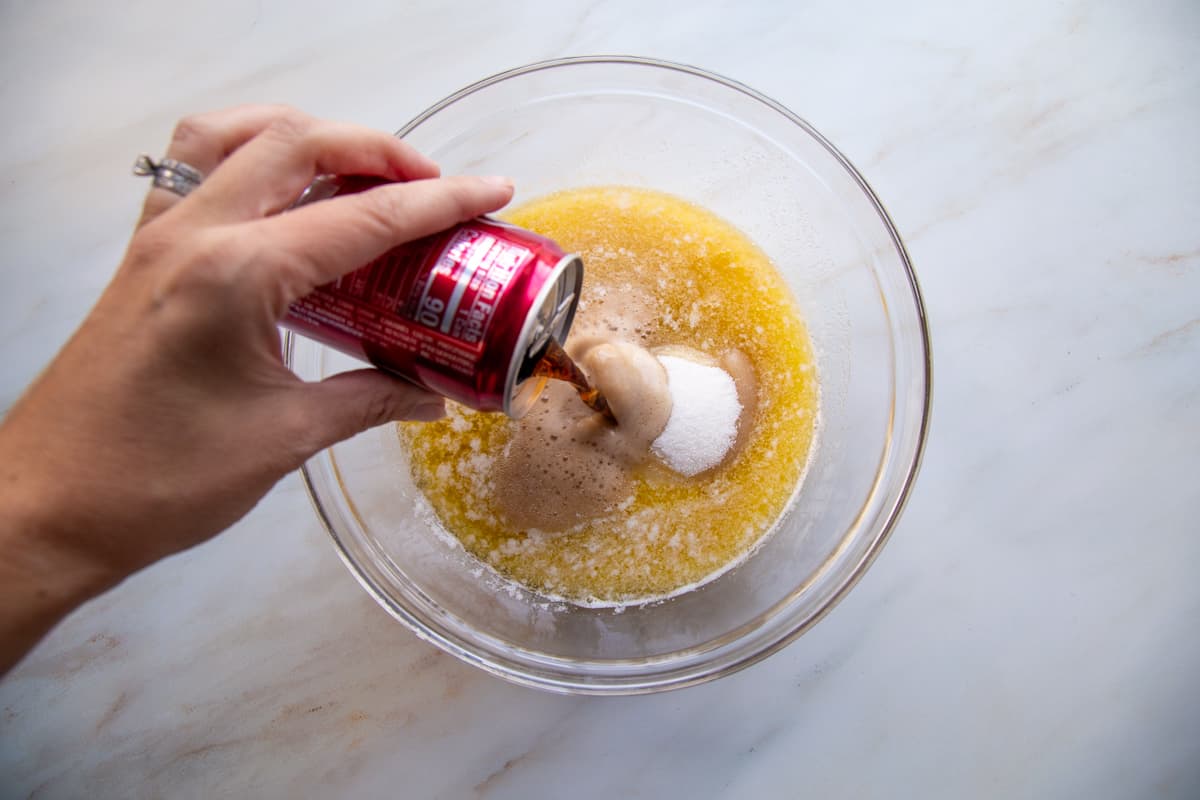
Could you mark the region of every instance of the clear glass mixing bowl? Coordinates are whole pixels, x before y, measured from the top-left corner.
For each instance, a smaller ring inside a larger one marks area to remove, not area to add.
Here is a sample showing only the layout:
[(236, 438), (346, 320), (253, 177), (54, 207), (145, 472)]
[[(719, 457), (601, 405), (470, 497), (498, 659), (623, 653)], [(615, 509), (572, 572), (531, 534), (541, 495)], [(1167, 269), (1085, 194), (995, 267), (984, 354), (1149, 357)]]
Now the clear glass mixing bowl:
[[(413, 482), (393, 425), (367, 432), (314, 457), (303, 469), (311, 497), (348, 567), (379, 603), (423, 638), (470, 663), (519, 683), (565, 693), (641, 693), (696, 684), (746, 667), (783, 647), (820, 619), (863, 574), (895, 524), (918, 471), (930, 410), (930, 351), (923, 304), (909, 260), (894, 226), (865, 180), (825, 138), (792, 112), (745, 86), (695, 68), (629, 57), (588, 57), (539, 63), (487, 78), (439, 102), (397, 134), (440, 162), (444, 173), (504, 174), (516, 177), (518, 203), (556, 190), (596, 184), (625, 184), (667, 191), (710, 209), (739, 227), (770, 255), (794, 292), (815, 343), (822, 394), (820, 429), (805, 479), (773, 533), (746, 562), (703, 587), (664, 602), (617, 611), (548, 602), (499, 579), (440, 531)], [(287, 363), (302, 377), (312, 381), (360, 364), (301, 337), (286, 338)]]

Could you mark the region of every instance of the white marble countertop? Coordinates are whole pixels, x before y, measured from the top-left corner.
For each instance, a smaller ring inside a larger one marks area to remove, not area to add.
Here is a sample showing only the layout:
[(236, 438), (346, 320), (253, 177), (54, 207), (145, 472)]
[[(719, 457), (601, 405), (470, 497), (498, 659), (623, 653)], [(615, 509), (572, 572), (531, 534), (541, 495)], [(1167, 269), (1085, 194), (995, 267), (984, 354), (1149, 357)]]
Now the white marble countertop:
[(0, 12), (0, 243), (0, 410), (7, 408), (85, 313), (117, 263), (146, 185), (127, 176), (137, 152), (159, 153), (178, 115), (248, 101), (287, 101), (313, 113), (394, 129), (434, 100), (480, 77), (522, 63), (569, 54), (621, 51), (696, 64), (745, 82), (796, 110), (836, 143), (872, 182), (905, 237), (925, 291), (935, 340), (935, 416), (923, 471), (906, 514), (881, 558), (839, 608), (798, 642), (754, 668), (702, 687), (650, 697), (607, 699), (559, 697), (505, 684), (426, 645), (376, 607), (339, 562), (294, 476), (277, 487), (249, 517), (216, 541), (143, 572), (69, 617), (0, 687), (0, 794), (4, 797), (803, 797), (1195, 797), (1200, 791), (1200, 582), (1191, 574), (1200, 562), (1200, 224), (1200, 6), (1195, 1), (982, 3), (697, 2), (671, 14), (647, 2), (244, 2), (107, 4), (8, 2)]

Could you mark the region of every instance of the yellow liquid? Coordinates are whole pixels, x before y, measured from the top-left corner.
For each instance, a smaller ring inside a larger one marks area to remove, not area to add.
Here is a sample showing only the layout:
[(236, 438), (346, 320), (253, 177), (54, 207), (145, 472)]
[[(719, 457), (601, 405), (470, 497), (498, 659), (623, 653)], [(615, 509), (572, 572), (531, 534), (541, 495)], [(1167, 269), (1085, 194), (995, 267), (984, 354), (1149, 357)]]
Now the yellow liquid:
[[(752, 361), (758, 380), (758, 405), (746, 447), (730, 461), (690, 480), (652, 463), (636, 470), (634, 494), (610, 513), (566, 534), (529, 534), (506, 527), (490, 494), (493, 457), (503, 448), (515, 423), (502, 415), (481, 413), (452, 405), (447, 419), (433, 424), (401, 424), (400, 436), (411, 452), (413, 477), (444, 527), (461, 541), (466, 550), (501, 573), (543, 594), (581, 602), (634, 603), (669, 595), (723, 571), (751, 550), (778, 519), (801, 478), (815, 434), (819, 395), (811, 343), (790, 292), (769, 259), (740, 231), (706, 210), (664, 193), (621, 187), (601, 187), (560, 192), (531, 202), (504, 215), (515, 224), (547, 236), (584, 259), (586, 279), (575, 328), (615, 327), (646, 348), (685, 344), (716, 357), (736, 348)], [(629, 309), (644, 311), (629, 321)]]

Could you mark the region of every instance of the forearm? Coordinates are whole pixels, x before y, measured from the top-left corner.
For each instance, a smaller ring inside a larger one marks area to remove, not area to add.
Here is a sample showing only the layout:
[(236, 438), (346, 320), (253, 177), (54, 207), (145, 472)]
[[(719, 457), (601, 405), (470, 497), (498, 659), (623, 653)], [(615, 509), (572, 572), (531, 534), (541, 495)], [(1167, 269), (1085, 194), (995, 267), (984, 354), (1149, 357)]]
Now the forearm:
[(86, 422), (96, 403), (93, 398), (83, 409), (65, 415), (62, 410), (63, 401), (76, 393), (61, 385), (61, 374), (75, 372), (73, 340), (0, 422), (0, 676), (6, 673), (53, 627), (78, 606), (115, 585), (141, 563), (132, 557), (118, 558), (110, 546), (115, 528), (124, 521), (102, 502), (112, 492), (105, 489), (106, 477), (123, 472), (103, 460), (103, 450), (81, 458), (88, 450), (86, 442), (97, 437), (85, 433)]
[(109, 570), (58, 542), (58, 535), (44, 515), (31, 509), (29, 501), (0, 490), (0, 519), (5, 520), (0, 535), (0, 675), (8, 672), (57, 623), (78, 606), (116, 584), (121, 578)]

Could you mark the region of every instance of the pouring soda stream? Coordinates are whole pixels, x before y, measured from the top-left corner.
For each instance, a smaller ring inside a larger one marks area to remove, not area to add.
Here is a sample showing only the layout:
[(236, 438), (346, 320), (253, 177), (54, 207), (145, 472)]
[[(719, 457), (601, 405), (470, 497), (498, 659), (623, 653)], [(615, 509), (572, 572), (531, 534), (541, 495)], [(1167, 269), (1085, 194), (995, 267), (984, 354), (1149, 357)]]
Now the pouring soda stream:
[(575, 387), (581, 401), (595, 412), (602, 415), (613, 424), (618, 423), (606, 399), (597, 387), (592, 386), (583, 372), (557, 340), (551, 339), (546, 352), (533, 370), (533, 375), (566, 381)]

